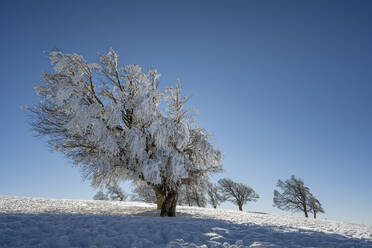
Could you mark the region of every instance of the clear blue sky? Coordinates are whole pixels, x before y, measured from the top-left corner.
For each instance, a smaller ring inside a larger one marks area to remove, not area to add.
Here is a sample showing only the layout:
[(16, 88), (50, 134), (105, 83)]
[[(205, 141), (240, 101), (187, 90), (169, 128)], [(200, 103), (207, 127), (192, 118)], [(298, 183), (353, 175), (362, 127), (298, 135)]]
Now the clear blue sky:
[[(182, 81), (185, 94), (193, 96), (189, 105), (198, 109), (197, 123), (213, 132), (215, 145), (223, 152), (226, 173), (219, 177), (228, 177), (251, 186), (261, 195), (260, 201), (247, 205), (246, 210), (284, 213), (272, 207), (273, 190), (278, 179), (287, 179), (293, 174), (302, 178), (323, 204), (327, 213), (320, 217), (372, 225), (372, 48), (372, 1), (358, 1), (0, 1), (1, 58), (0, 109), (1, 113), (0, 132), (0, 195), (9, 195), (60, 198), (91, 199), (94, 192), (87, 182), (82, 182), (79, 171), (59, 154), (50, 152), (44, 139), (33, 137), (27, 124), (27, 113), (17, 107), (38, 102), (32, 86), (39, 83), (41, 71), (51, 69), (44, 52), (57, 48), (65, 52), (78, 52), (91, 61), (111, 47), (118, 51), (121, 64), (136, 63), (146, 68), (155, 67), (162, 73), (161, 86), (174, 85), (179, 77)], [(223, 206), (234, 208), (230, 203)]]

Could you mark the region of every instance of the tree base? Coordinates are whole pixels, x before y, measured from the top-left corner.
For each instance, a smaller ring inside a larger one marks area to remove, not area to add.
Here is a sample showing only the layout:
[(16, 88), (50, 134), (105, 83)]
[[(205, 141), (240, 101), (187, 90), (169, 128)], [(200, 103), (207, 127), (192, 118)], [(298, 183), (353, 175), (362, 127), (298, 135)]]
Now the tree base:
[(169, 190), (165, 196), (163, 204), (162, 204), (160, 216), (163, 217), (176, 217), (176, 206), (178, 198), (178, 192), (173, 190), (170, 191)]

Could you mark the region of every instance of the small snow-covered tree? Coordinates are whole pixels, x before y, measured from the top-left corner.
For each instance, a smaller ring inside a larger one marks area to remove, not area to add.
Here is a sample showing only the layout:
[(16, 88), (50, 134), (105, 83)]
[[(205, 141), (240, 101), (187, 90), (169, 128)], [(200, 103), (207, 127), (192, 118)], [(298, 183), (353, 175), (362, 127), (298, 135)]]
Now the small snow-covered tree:
[(232, 202), (238, 206), (240, 211), (242, 211), (242, 209), (243, 205), (250, 201), (256, 201), (260, 197), (259, 196), (252, 188), (241, 183), (239, 183), (235, 182), (228, 178), (224, 178), (219, 180), (218, 183), (226, 199)]
[(135, 201), (143, 201), (149, 203), (157, 203), (157, 201), (155, 193), (153, 189), (150, 185), (147, 184), (142, 182), (138, 182), (132, 191), (133, 195), (132, 195), (131, 199)]
[(102, 191), (98, 191), (93, 197), (94, 200), (109, 200), (109, 197), (101, 190)]
[(287, 210), (295, 212), (299, 211), (303, 212), (306, 218), (308, 217), (309, 205), (309, 200), (312, 195), (311, 194), (309, 188), (305, 186), (303, 180), (292, 175), (290, 179), (289, 179), (284, 182), (278, 179), (277, 187), (283, 191), (281, 194), (278, 190), (274, 190), (274, 199), (273, 197), (274, 206), (282, 210)]
[(111, 186), (107, 186), (107, 194), (111, 200), (115, 200), (124, 201), (127, 199), (128, 195), (117, 185), (109, 185)]
[[(82, 56), (54, 51), (49, 54), (49, 58), (54, 67), (54, 71), (42, 73), (42, 77), (45, 83), (34, 87), (41, 98), (40, 104), (28, 109), (33, 113), (32, 128), (37, 134), (47, 136), (49, 145), (81, 167), (84, 177), (91, 180), (94, 186), (115, 184), (123, 180), (142, 181), (152, 186), (163, 199), (160, 216), (175, 216), (179, 188), (183, 185), (188, 185), (201, 178), (206, 178), (209, 174), (222, 171), (221, 153), (213, 147), (209, 141), (210, 136), (206, 130), (197, 126), (184, 108), (187, 98), (181, 95), (179, 86), (169, 87), (164, 91), (158, 90), (158, 79), (160, 75), (155, 68), (144, 73), (139, 65), (118, 66), (118, 56), (112, 49), (107, 53), (100, 56), (99, 63), (88, 63)], [(162, 101), (166, 104), (166, 112), (162, 111), (159, 105)]]
[(209, 204), (213, 206), (213, 208), (218, 208), (216, 207), (222, 203), (222, 202), (226, 201), (226, 197), (220, 192), (220, 188), (215, 184), (211, 183), (208, 183), (207, 196), (208, 196), (207, 200)]
[(317, 199), (312, 195), (309, 198), (308, 205), (309, 203), (309, 211), (313, 213), (314, 219), (316, 219), (317, 215), (317, 213), (325, 213), (325, 212), (319, 200)]
[(193, 184), (189, 185), (185, 185), (181, 188), (180, 193), (180, 199), (179, 204), (182, 205), (205, 207), (207, 204), (207, 200), (205, 196), (206, 190), (205, 186), (201, 184)]
[(164, 201), (164, 195), (159, 191), (158, 187), (154, 186), (151, 186), (151, 185), (144, 182), (135, 182), (135, 187), (133, 191), (134, 195), (132, 196), (132, 200), (138, 201), (142, 201), (150, 203), (156, 203), (157, 205), (157, 209), (161, 209)]

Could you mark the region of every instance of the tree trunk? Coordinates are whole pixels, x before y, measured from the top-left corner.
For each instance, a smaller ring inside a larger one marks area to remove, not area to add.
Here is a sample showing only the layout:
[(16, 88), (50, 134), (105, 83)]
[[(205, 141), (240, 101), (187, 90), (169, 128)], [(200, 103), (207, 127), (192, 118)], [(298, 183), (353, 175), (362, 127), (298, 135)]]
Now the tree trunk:
[(156, 195), (157, 201), (157, 208), (159, 211), (162, 207), (164, 201), (164, 197), (163, 196), (159, 194), (160, 195)]
[(316, 218), (316, 211), (313, 211), (314, 217), (315, 220)]
[(162, 194), (162, 193), (159, 189), (154, 186), (153, 185), (153, 189), (155, 193), (157, 204), (157, 208), (159, 211), (162, 207), (164, 200), (164, 194)]
[(243, 211), (242, 206), (242, 204), (239, 204), (238, 207), (239, 207), (239, 211)]
[(308, 218), (308, 214), (306, 206), (304, 206), (304, 213), (306, 218)]
[(178, 198), (178, 194), (177, 190), (167, 190), (161, 209), (161, 211), (160, 216), (164, 217), (166, 216), (171, 217), (175, 217), (176, 215), (176, 206)]

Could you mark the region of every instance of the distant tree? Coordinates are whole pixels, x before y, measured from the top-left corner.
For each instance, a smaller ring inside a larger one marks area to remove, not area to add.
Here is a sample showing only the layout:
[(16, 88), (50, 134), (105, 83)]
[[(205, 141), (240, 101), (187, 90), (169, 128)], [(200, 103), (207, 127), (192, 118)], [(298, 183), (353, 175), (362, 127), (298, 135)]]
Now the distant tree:
[(226, 197), (221, 193), (219, 188), (216, 184), (210, 183), (208, 184), (207, 195), (208, 196), (207, 199), (208, 203), (214, 207), (215, 208), (223, 202), (226, 201)]
[(282, 210), (287, 210), (295, 212), (300, 211), (304, 213), (305, 217), (308, 217), (309, 207), (309, 200), (312, 195), (311, 194), (309, 188), (305, 186), (303, 180), (299, 179), (292, 175), (290, 179), (289, 179), (284, 182), (278, 179), (277, 187), (284, 192), (280, 193), (278, 190), (274, 190), (274, 199), (273, 197), (274, 206)]
[(139, 183), (136, 183), (134, 188), (132, 191), (133, 195), (132, 195), (131, 199), (135, 201), (143, 201), (149, 203), (156, 203), (157, 201), (157, 199), (155, 193), (153, 189), (150, 185), (147, 184), (142, 182), (137, 182)]
[(102, 191), (100, 191), (96, 193), (93, 198), (95, 200), (109, 200), (109, 197)]
[(124, 201), (127, 199), (128, 195), (117, 185), (110, 185), (112, 186), (107, 186), (107, 194), (111, 200), (115, 200)]
[(244, 185), (245, 184), (235, 182), (230, 179), (226, 178), (218, 180), (218, 183), (226, 199), (232, 202), (238, 206), (240, 211), (242, 211), (242, 209), (243, 205), (247, 203), (249, 201), (256, 201), (259, 197), (259, 196), (253, 189), (248, 186)]
[(196, 184), (192, 184), (190, 185), (186, 185), (180, 189), (180, 195), (179, 204), (182, 205), (205, 207), (207, 204), (207, 200), (205, 196), (206, 190), (206, 189), (205, 185)]
[(106, 54), (102, 54), (99, 59), (99, 63), (89, 63), (79, 54), (68, 54), (58, 51), (53, 51), (48, 55), (54, 71), (42, 73), (43, 83), (34, 87), (41, 99), (37, 105), (29, 109), (32, 114), (32, 128), (37, 134), (49, 137), (48, 142), (56, 151), (61, 153), (81, 167), (85, 177), (92, 180), (94, 185), (100, 186), (121, 180), (142, 181), (152, 186), (157, 193), (163, 196), (160, 216), (175, 216), (179, 188), (183, 185), (188, 185), (201, 178), (222, 171), (220, 151), (216, 150), (210, 142), (210, 133), (195, 124), (185, 108), (187, 97), (182, 95), (180, 85), (160, 91), (158, 87), (159, 73), (154, 69), (144, 72), (140, 66), (131, 64), (119, 67), (117, 53), (111, 49)]
[(316, 219), (317, 215), (317, 213), (325, 213), (324, 209), (323, 209), (321, 204), (319, 200), (317, 199), (312, 195), (309, 198), (308, 205), (309, 203), (309, 211), (313, 213), (314, 219)]
[(193, 206), (194, 204), (193, 200), (191, 198), (191, 192), (188, 191), (185, 186), (184, 186), (180, 188), (179, 192), (179, 196), (177, 204), (180, 205)]

